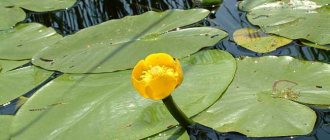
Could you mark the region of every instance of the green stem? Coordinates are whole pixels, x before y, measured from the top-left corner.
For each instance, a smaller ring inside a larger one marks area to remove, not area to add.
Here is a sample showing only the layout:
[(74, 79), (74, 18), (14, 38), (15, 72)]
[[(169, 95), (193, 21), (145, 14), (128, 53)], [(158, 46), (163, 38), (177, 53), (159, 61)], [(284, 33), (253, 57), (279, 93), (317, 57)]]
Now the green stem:
[(182, 127), (186, 128), (190, 125), (194, 123), (191, 119), (186, 116), (178, 107), (175, 103), (171, 95), (169, 95), (169, 96), (165, 98), (162, 100), (165, 105), (171, 114), (179, 123)]

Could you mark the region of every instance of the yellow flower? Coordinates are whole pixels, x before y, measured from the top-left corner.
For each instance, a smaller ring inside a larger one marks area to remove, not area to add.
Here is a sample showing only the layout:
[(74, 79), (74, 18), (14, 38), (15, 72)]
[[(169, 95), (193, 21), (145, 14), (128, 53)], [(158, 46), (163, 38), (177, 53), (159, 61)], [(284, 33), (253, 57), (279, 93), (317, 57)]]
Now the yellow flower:
[(172, 93), (176, 87), (180, 85), (183, 79), (183, 74), (181, 66), (178, 60), (165, 53), (157, 53), (147, 56), (144, 60), (140, 60), (135, 66), (132, 72), (131, 80), (135, 89), (139, 92), (141, 96), (152, 99), (157, 100), (164, 99)]

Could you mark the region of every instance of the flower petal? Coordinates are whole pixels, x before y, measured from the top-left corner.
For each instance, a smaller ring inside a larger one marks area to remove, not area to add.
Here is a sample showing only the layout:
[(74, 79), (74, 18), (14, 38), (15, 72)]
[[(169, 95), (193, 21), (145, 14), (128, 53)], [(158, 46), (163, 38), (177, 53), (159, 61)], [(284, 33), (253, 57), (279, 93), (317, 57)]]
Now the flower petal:
[(147, 67), (144, 60), (140, 60), (134, 67), (132, 72), (132, 76), (130, 77), (137, 79), (135, 80), (139, 80), (141, 75), (143, 74), (141, 73), (147, 69)]
[(140, 77), (142, 73), (146, 68), (147, 70), (144, 60), (140, 60), (135, 66), (132, 72), (131, 79), (131, 81), (135, 89), (139, 92), (141, 96), (146, 97), (146, 96), (149, 97), (146, 94), (146, 90), (145, 92), (146, 87), (146, 83), (140, 80)]
[(149, 83), (147, 88), (150, 88), (150, 92), (149, 90), (147, 91), (152, 93), (147, 93), (150, 97), (151, 99), (158, 100), (163, 99), (171, 94), (174, 90), (178, 84), (177, 85), (177, 80), (173, 77), (172, 76), (164, 75), (165, 76), (158, 77), (155, 79), (154, 79)]
[(177, 79), (177, 86), (178, 86), (182, 83), (183, 79), (183, 73), (181, 65), (179, 61), (178, 60), (177, 58), (175, 61), (175, 72), (179, 73), (178, 74)]
[(139, 94), (145, 98), (150, 98), (148, 94), (147, 95), (146, 87), (146, 83), (142, 81), (138, 81), (137, 79), (133, 78), (132, 77), (132, 82), (134, 87), (138, 92)]
[(148, 66), (166, 66), (172, 68), (174, 68), (174, 61), (173, 57), (165, 53), (155, 53), (150, 55), (145, 58), (145, 64)]

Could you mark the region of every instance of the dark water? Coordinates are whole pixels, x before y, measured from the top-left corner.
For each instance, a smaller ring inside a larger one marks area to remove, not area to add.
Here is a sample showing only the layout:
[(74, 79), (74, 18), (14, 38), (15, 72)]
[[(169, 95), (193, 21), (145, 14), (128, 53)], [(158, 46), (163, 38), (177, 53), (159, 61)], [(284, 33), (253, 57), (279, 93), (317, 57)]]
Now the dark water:
[[(31, 11), (27, 11), (27, 19), (23, 22), (38, 22), (51, 27), (64, 36), (72, 34), (84, 28), (98, 24), (108, 20), (121, 18), (130, 15), (138, 15), (151, 10), (156, 11), (163, 11), (169, 9), (190, 9), (200, 5), (195, 3), (190, 0), (79, 0), (74, 6), (66, 10), (62, 10), (50, 12), (36, 13)], [(245, 56), (249, 56), (258, 57), (268, 55), (273, 55), (280, 56), (284, 55), (293, 57), (304, 60), (317, 61), (326, 63), (330, 63), (330, 51), (326, 51), (301, 45), (299, 41), (295, 41), (290, 44), (280, 48), (275, 51), (268, 53), (257, 53), (250, 51), (235, 44), (232, 37), (233, 32), (237, 29), (247, 27), (256, 28), (247, 21), (245, 12), (237, 11), (237, 0), (224, 0), (223, 4), (209, 7), (203, 7), (211, 10), (212, 14), (201, 22), (204, 26), (210, 26), (221, 29), (229, 33), (228, 37), (220, 41), (212, 47), (230, 52), (234, 57)], [(325, 140), (330, 139), (330, 109), (324, 109), (317, 107), (312, 107), (318, 115), (317, 123), (314, 130), (311, 134), (304, 136), (276, 137), (272, 138), (246, 138), (245, 136), (234, 133), (216, 133), (223, 139), (230, 140), (243, 139), (270, 140), (285, 139), (308, 140), (312, 140), (316, 139)], [(16, 98), (11, 105), (0, 107), (0, 114), (14, 114), (18, 110), (15, 106)], [(62, 74), (56, 71), (52, 76), (39, 86), (24, 95), (29, 98), (37, 89)]]

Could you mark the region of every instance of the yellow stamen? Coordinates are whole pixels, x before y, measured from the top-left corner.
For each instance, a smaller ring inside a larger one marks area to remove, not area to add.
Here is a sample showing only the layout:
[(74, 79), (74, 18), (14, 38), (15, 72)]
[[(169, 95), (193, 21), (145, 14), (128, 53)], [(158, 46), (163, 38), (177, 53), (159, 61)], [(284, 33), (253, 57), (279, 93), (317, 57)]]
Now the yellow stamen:
[(142, 81), (149, 82), (155, 77), (157, 77), (165, 75), (171, 76), (176, 78), (178, 77), (178, 73), (173, 70), (175, 69), (164, 66), (150, 66), (150, 69), (143, 71), (141, 77), (140, 75), (140, 80)]

